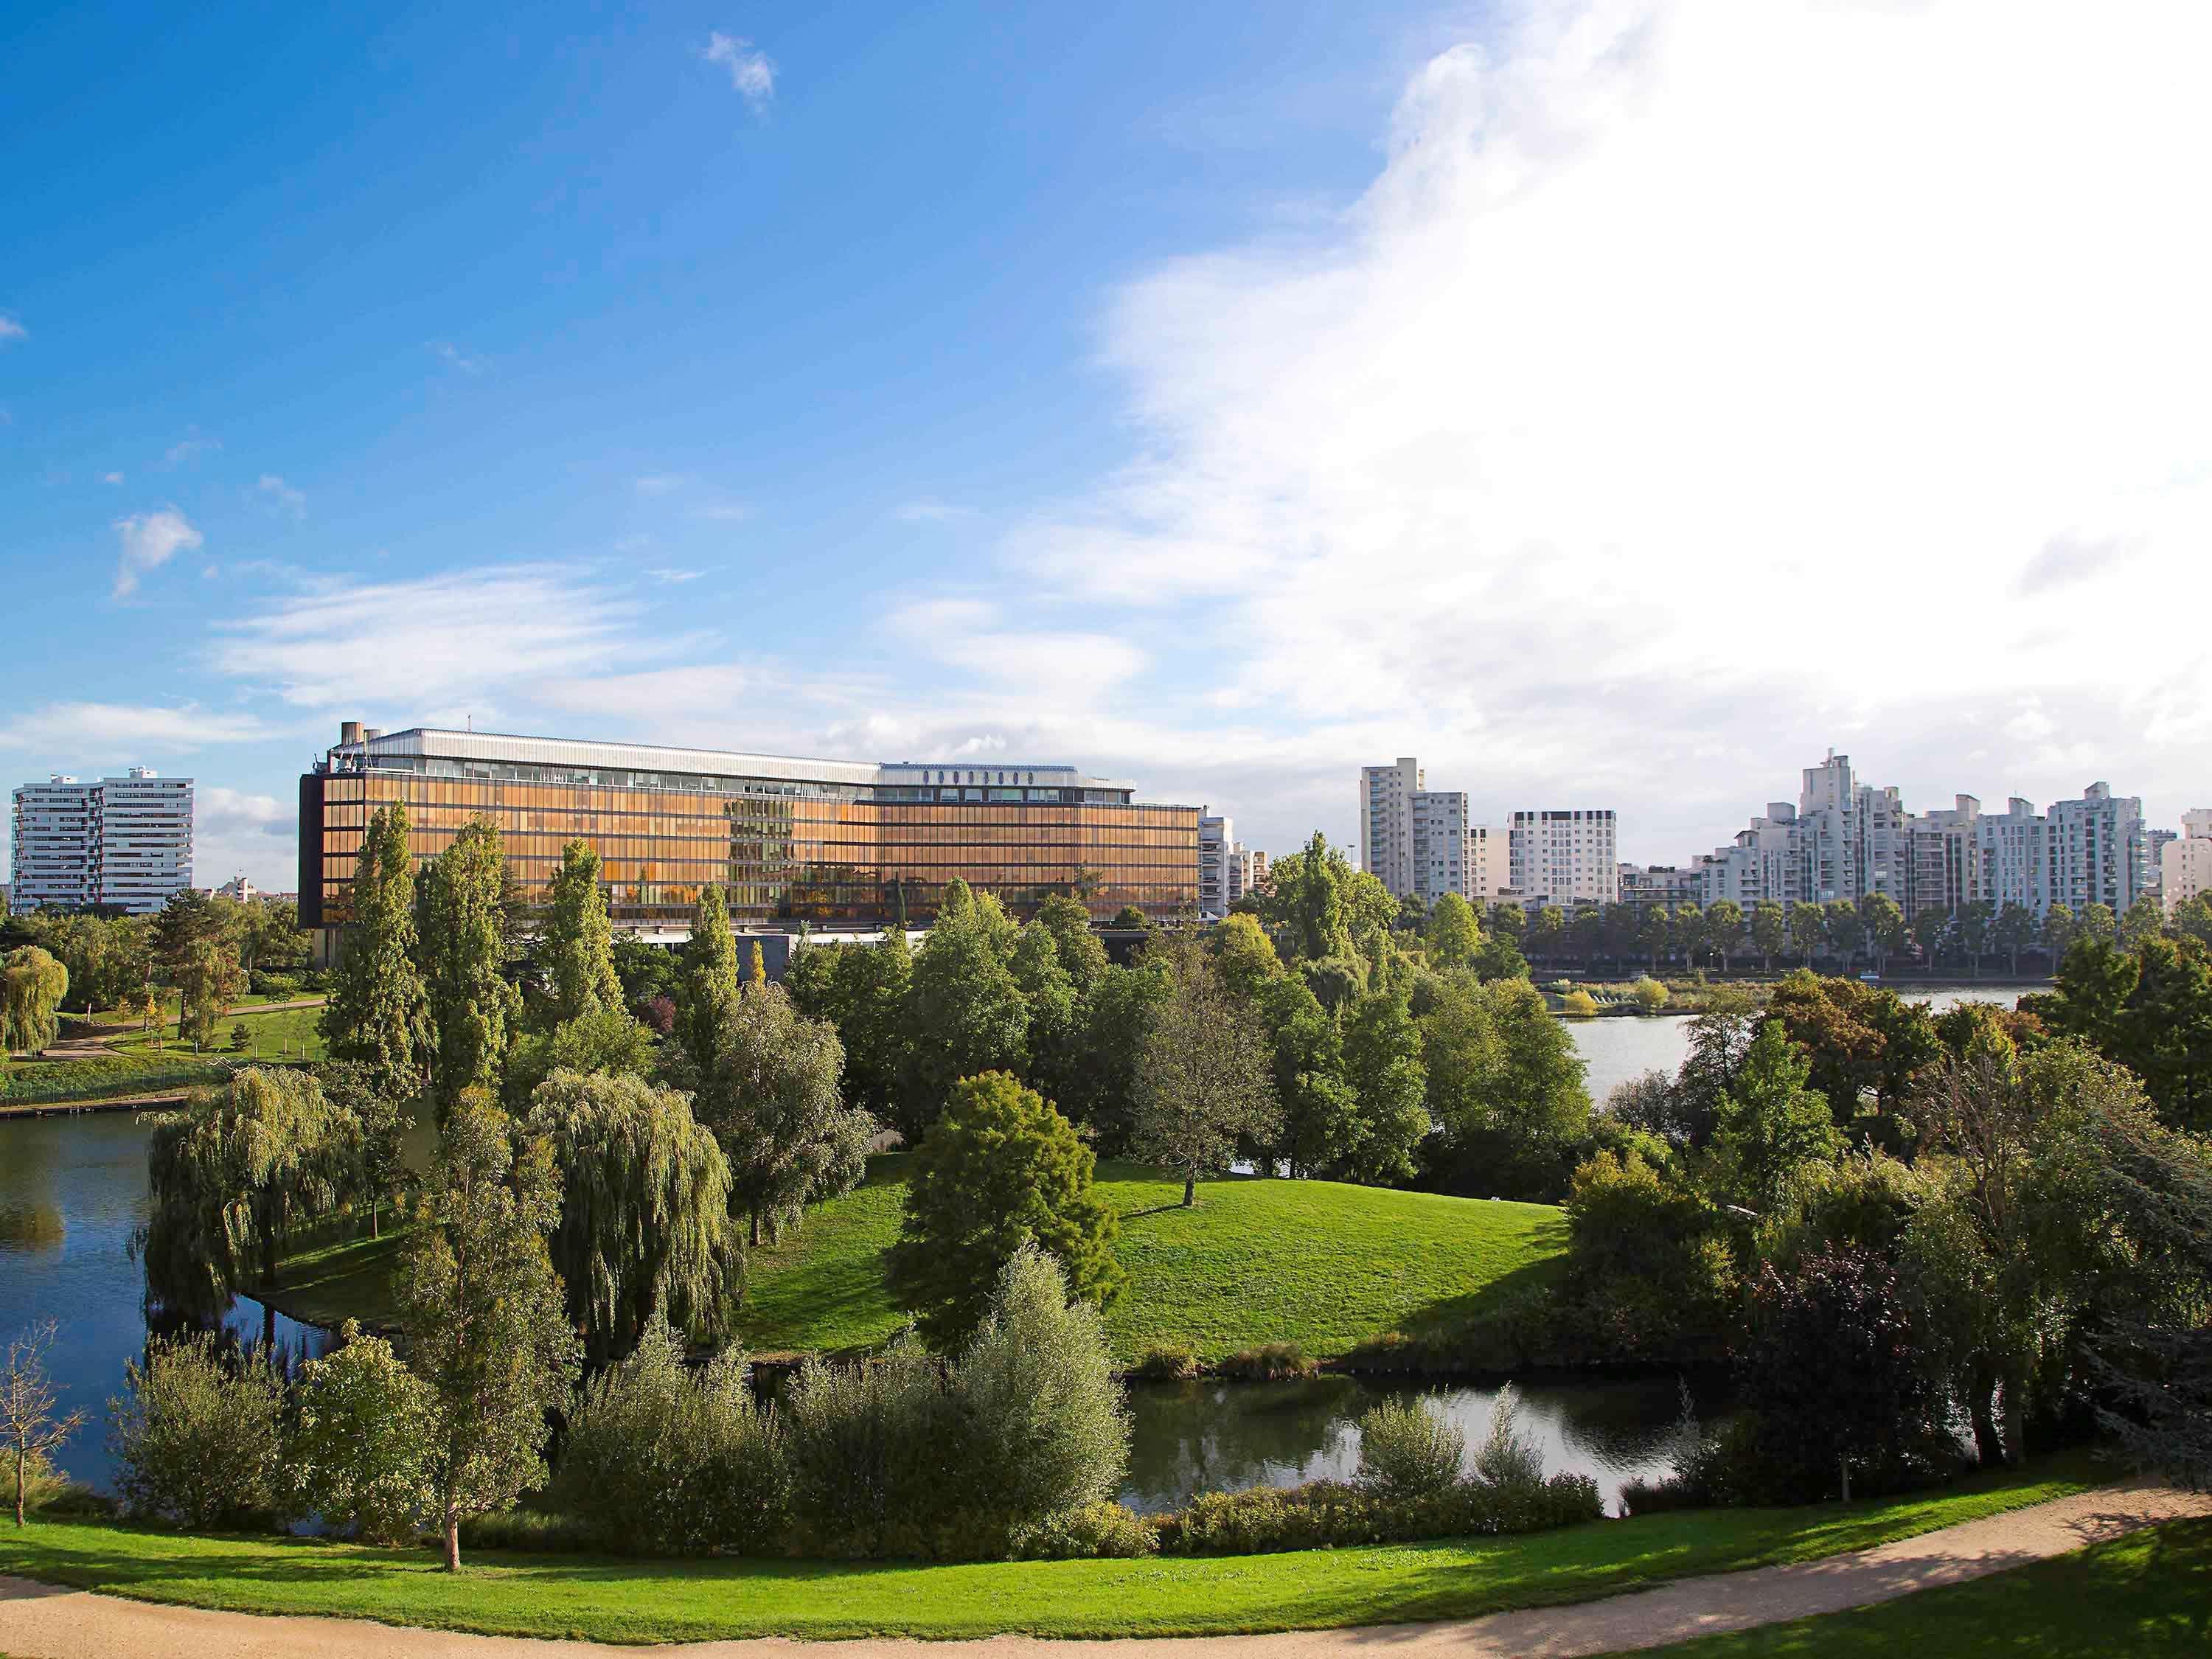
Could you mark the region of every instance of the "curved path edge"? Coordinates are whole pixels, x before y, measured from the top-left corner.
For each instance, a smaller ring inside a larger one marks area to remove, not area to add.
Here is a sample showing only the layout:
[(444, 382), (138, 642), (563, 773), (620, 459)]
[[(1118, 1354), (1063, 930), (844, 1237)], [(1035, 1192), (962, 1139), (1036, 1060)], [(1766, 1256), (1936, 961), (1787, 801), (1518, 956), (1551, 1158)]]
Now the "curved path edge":
[(1012, 1636), (939, 1641), (885, 1638), (817, 1642), (770, 1636), (644, 1648), (576, 1641), (483, 1636), (342, 1619), (222, 1612), (158, 1604), (0, 1577), (0, 1650), (17, 1659), (580, 1659), (663, 1652), (690, 1659), (787, 1659), (817, 1651), (825, 1659), (1338, 1659), (1381, 1648), (1395, 1659), (1584, 1659), (1870, 1605), (2042, 1560), (2162, 1522), (2212, 1516), (2212, 1497), (2145, 1483), (2106, 1487), (1819, 1560), (1687, 1579), (1601, 1600), (1449, 1621), (1224, 1636), (1078, 1640)]

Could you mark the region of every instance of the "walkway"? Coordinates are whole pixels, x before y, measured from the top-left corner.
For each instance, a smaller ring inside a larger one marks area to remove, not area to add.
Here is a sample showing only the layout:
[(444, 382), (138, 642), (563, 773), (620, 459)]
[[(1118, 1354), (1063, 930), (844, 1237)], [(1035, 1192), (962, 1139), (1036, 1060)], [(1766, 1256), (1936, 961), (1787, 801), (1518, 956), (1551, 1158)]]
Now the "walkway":
[[(1598, 1601), (1450, 1622), (1227, 1637), (1079, 1642), (1012, 1638), (927, 1644), (884, 1638), (817, 1644), (774, 1638), (707, 1643), (657, 1650), (694, 1659), (1342, 1659), (1378, 1650), (1394, 1659), (1566, 1659), (1625, 1651), (1885, 1601), (1920, 1589), (1954, 1583), (2070, 1552), (2159, 1521), (2212, 1515), (2212, 1498), (2148, 1485), (2106, 1488), (1823, 1560), (1693, 1579)], [(16, 1659), (618, 1659), (646, 1650), (563, 1641), (489, 1638), (325, 1619), (258, 1616), (156, 1606), (0, 1577), (0, 1650)]]

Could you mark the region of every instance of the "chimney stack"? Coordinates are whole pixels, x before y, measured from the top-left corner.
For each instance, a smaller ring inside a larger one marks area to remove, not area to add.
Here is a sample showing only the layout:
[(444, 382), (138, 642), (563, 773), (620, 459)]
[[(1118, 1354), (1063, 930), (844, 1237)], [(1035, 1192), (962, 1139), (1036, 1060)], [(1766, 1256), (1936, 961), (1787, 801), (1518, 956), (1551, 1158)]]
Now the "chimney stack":
[(341, 744), (355, 744), (363, 741), (363, 724), (358, 720), (345, 720), (341, 723)]

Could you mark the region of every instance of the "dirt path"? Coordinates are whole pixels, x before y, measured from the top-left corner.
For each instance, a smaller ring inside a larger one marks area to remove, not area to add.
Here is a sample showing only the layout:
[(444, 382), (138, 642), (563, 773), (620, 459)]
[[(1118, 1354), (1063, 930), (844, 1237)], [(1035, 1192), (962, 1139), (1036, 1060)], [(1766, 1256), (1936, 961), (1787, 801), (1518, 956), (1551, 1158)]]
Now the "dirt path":
[[(2161, 1521), (2212, 1515), (2212, 1498), (2148, 1485), (2105, 1488), (1820, 1561), (1702, 1577), (1589, 1603), (1448, 1622), (1216, 1638), (1066, 1641), (1012, 1637), (939, 1643), (880, 1638), (820, 1644), (771, 1638), (655, 1649), (689, 1659), (1344, 1659), (1378, 1648), (1397, 1659), (1567, 1659), (1630, 1650), (1885, 1601), (1920, 1589), (1957, 1583), (2059, 1554)], [(0, 1577), (0, 1650), (19, 1659), (615, 1659), (642, 1650), (567, 1641), (491, 1638), (319, 1618), (260, 1616), (164, 1607)]]

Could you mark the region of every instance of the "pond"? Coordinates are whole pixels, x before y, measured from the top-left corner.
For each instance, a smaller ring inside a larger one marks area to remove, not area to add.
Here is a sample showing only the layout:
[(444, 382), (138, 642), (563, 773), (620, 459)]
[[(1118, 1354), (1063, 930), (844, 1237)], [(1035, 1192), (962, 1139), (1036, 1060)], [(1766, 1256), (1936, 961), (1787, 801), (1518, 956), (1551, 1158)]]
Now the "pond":
[[(111, 1471), (104, 1442), (105, 1402), (122, 1389), (125, 1362), (141, 1357), (147, 1335), (143, 1271), (129, 1252), (132, 1231), (147, 1218), (147, 1127), (131, 1113), (0, 1119), (0, 1344), (33, 1322), (53, 1319), (58, 1326), (47, 1366), (64, 1395), (64, 1409), (83, 1407), (92, 1419), (58, 1460), (73, 1476), (105, 1486)], [(289, 1352), (320, 1353), (329, 1345), (324, 1333), (280, 1316), (276, 1320), (276, 1341)], [(264, 1325), (261, 1304), (240, 1299), (224, 1322), (243, 1340), (259, 1340)]]
[[(1358, 1417), (1384, 1398), (1424, 1395), (1466, 1436), (1470, 1460), (1488, 1431), (1497, 1388), (1419, 1386), (1336, 1376), (1291, 1382), (1139, 1383), (1129, 1390), (1133, 1428), (1130, 1471), (1119, 1498), (1130, 1508), (1151, 1513), (1182, 1507), (1198, 1492), (1348, 1480), (1357, 1472), (1359, 1453)], [(1682, 1382), (1673, 1376), (1622, 1380), (1523, 1382), (1516, 1427), (1542, 1451), (1546, 1474), (1571, 1471), (1595, 1477), (1609, 1512), (1616, 1512), (1623, 1482), (1670, 1474), (1684, 1448)], [(1697, 1407), (1710, 1412), (1717, 1402), (1705, 1396)]]
[[(1565, 1021), (1587, 1069), (1587, 1086), (1592, 1101), (1601, 1103), (1614, 1087), (1654, 1069), (1674, 1073), (1688, 1054), (1690, 1018), (1683, 1016), (1609, 1017)], [(1965, 1001), (1985, 1001), (2012, 1008), (2024, 993), (2048, 989), (2048, 984), (1992, 984), (1917, 987), (1901, 992), (1905, 1000), (1923, 1003), (1938, 1013)]]

